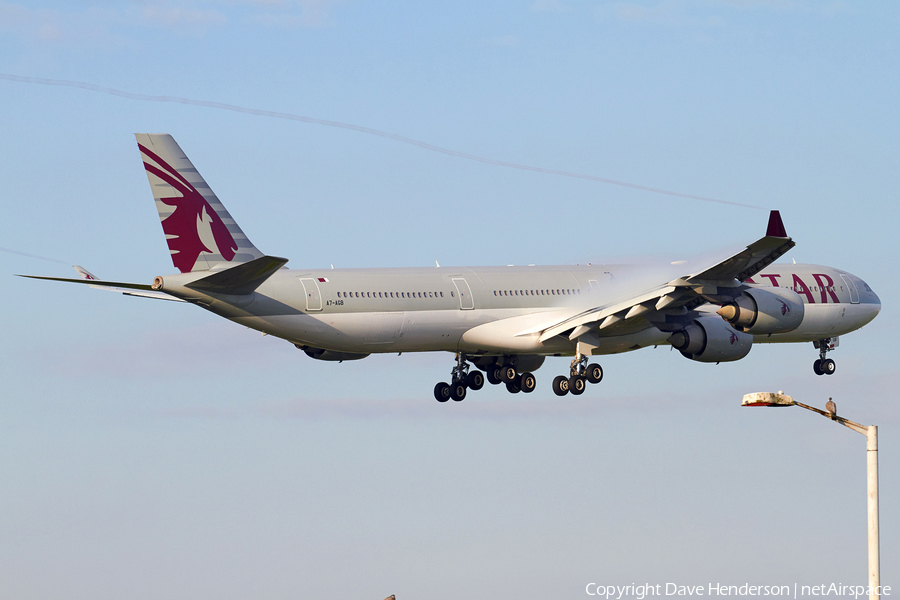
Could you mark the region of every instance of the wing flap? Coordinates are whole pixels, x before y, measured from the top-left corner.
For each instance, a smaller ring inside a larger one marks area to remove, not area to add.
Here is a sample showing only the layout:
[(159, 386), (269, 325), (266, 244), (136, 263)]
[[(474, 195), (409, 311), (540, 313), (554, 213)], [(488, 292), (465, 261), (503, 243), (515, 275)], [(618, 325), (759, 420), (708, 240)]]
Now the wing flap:
[[(595, 324), (621, 312), (623, 313), (618, 320), (624, 320), (635, 307), (650, 301), (668, 297), (667, 295), (677, 291), (677, 287), (666, 285), (659, 288), (614, 304), (588, 310), (568, 319), (559, 322), (541, 331), (540, 341), (545, 341), (570, 329), (574, 328), (580, 332), (580, 326)], [(648, 311), (641, 310), (627, 318), (632, 318)], [(610, 322), (607, 326), (614, 324)]]

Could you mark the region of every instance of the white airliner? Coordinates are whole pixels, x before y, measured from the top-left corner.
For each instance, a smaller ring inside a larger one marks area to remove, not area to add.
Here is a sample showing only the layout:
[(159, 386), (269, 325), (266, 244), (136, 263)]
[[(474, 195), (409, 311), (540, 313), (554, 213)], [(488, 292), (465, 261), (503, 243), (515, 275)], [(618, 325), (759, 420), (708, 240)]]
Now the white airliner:
[(486, 378), (492, 384), (504, 383), (510, 392), (532, 392), (537, 384), (533, 374), (548, 356), (575, 356), (566, 372), (553, 379), (552, 390), (558, 395), (584, 393), (586, 382), (599, 383), (604, 371), (588, 357), (668, 344), (690, 360), (717, 363), (746, 357), (753, 343), (812, 342), (820, 353), (813, 370), (819, 375), (834, 373), (835, 363), (825, 355), (837, 345), (838, 336), (859, 329), (880, 313), (880, 300), (863, 280), (843, 270), (817, 265), (772, 263), (796, 244), (787, 235), (777, 210), (770, 213), (766, 235), (738, 252), (706, 264), (547, 266), (398, 268), (371, 269), (286, 269), (287, 259), (264, 255), (247, 237), (169, 134), (136, 134), (137, 141), (174, 265), (181, 273), (156, 277), (151, 285), (103, 281), (77, 266), (82, 279), (39, 277), (34, 278), (82, 283), (131, 295), (190, 302), (234, 322), (289, 341), (314, 359), (333, 361), (361, 359), (373, 353), (445, 351), (456, 354), (449, 383), (438, 383), (433, 390), (437, 401), (464, 400), (467, 390), (480, 390)]

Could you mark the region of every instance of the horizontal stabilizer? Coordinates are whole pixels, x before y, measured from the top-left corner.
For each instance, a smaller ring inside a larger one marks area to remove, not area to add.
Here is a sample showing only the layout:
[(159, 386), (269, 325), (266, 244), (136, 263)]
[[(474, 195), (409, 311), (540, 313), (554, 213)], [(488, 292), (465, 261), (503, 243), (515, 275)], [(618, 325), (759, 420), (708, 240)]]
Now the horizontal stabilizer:
[(212, 274), (187, 284), (184, 286), (199, 291), (231, 295), (246, 295), (252, 293), (268, 278), (287, 263), (289, 259), (269, 256), (264, 256)]

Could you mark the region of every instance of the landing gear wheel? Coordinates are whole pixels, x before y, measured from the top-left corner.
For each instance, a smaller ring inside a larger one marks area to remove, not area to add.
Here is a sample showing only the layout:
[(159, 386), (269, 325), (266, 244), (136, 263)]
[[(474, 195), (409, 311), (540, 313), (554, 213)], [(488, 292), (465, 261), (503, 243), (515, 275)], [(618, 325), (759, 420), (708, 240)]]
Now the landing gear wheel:
[(507, 390), (511, 393), (517, 393), (522, 391), (519, 380), (515, 380), (508, 382), (506, 382), (506, 386)]
[(471, 371), (466, 378), (466, 386), (470, 389), (474, 391), (480, 390), (484, 386), (485, 378), (483, 374), (479, 371)]
[(813, 366), (814, 372), (818, 375), (830, 375), (834, 373), (836, 368), (834, 360), (826, 358), (826, 353), (834, 350), (837, 345), (837, 338), (825, 338), (813, 342), (814, 347), (819, 350), (819, 359), (815, 361)]
[(493, 385), (496, 385), (502, 383), (501, 371), (501, 367), (490, 367), (487, 371), (487, 381)]
[(453, 400), (458, 402), (465, 399), (467, 390), (463, 383), (456, 383), (450, 386), (449, 385), (450, 396)]
[(601, 367), (597, 363), (593, 363), (588, 365), (586, 369), (584, 374), (588, 381), (593, 384), (599, 383), (603, 377), (603, 371)]
[(574, 395), (578, 395), (582, 394), (585, 390), (586, 386), (586, 378), (576, 375), (569, 378), (568, 383), (569, 391)]
[(552, 386), (554, 393), (558, 396), (565, 396), (569, 391), (569, 379), (562, 375), (561, 375), (554, 378)]
[(536, 384), (536, 379), (532, 373), (525, 373), (520, 376), (519, 382), (519, 386), (522, 392), (526, 393), (530, 393), (535, 390)]
[(451, 392), (449, 384), (441, 382), (436, 384), (434, 390), (434, 395), (435, 399), (439, 402), (447, 402), (450, 398)]
[(518, 375), (516, 370), (514, 366), (507, 364), (502, 367), (501, 372), (501, 377), (504, 382), (508, 383), (516, 380)]

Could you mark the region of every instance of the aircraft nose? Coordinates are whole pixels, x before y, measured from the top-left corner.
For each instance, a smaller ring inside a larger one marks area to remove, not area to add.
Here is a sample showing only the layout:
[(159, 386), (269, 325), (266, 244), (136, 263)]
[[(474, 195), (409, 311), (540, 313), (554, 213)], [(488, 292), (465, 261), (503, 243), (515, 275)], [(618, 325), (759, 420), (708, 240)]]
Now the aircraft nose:
[(876, 315), (881, 311), (881, 302), (879, 297), (872, 291), (871, 297), (872, 295), (871, 303), (873, 306)]
[(863, 281), (861, 281), (863, 287), (866, 291), (869, 297), (867, 300), (870, 304), (877, 305), (880, 310), (881, 303), (880, 299), (877, 295), (867, 283)]
[(859, 282), (859, 288), (863, 290), (861, 301), (869, 310), (869, 320), (874, 319), (879, 313), (881, 309), (881, 302), (878, 296), (866, 282), (860, 279)]

